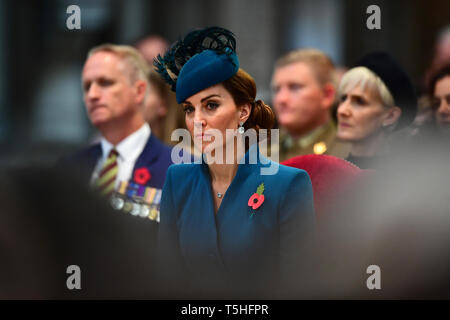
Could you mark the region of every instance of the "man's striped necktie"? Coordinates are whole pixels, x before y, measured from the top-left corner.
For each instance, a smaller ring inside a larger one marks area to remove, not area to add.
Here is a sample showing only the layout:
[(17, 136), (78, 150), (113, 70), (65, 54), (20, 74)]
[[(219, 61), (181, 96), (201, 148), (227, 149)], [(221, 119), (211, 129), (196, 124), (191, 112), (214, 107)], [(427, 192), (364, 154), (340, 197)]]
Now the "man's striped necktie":
[(101, 194), (106, 196), (111, 195), (115, 188), (115, 183), (118, 171), (118, 166), (117, 159), (118, 153), (115, 149), (111, 149), (107, 158), (103, 166), (98, 178), (96, 182), (96, 188), (99, 190)]

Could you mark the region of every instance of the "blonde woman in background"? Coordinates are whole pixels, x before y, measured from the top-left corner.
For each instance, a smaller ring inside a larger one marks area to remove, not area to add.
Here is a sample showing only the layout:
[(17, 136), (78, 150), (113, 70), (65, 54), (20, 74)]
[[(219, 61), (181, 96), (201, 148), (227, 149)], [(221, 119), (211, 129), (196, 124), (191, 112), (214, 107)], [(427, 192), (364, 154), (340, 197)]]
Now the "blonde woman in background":
[(340, 102), (337, 110), (338, 126), (337, 139), (351, 143), (351, 152), (347, 160), (364, 169), (374, 168), (375, 162), (387, 156), (386, 143), (392, 132), (406, 127), (411, 124), (415, 117), (417, 104), (415, 92), (411, 82), (403, 70), (391, 56), (383, 52), (375, 52), (365, 56), (356, 66), (344, 74), (338, 88)]

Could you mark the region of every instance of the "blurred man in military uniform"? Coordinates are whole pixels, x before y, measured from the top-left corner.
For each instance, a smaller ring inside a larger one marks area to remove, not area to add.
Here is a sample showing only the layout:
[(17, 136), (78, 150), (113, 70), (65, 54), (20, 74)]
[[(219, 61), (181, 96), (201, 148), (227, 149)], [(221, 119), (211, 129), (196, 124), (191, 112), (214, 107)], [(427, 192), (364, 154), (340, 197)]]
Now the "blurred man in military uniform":
[(322, 52), (314, 49), (303, 49), (290, 52), (277, 61), (272, 79), (273, 99), (273, 104), (280, 130), (279, 157), (280, 161), (300, 155), (313, 154), (328, 154), (343, 158), (347, 156), (349, 149), (348, 145), (336, 140), (336, 127), (331, 115), (336, 96), (335, 69), (331, 59)]

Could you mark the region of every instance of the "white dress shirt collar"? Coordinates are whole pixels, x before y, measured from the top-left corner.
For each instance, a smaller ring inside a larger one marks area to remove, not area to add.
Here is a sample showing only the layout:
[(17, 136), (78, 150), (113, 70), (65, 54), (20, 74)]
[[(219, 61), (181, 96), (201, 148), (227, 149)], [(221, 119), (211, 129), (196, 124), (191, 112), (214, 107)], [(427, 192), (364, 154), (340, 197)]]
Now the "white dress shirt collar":
[[(120, 160), (134, 162), (142, 152), (151, 134), (151, 130), (149, 125), (146, 122), (142, 127), (118, 143), (115, 147), (119, 155), (118, 156)], [(104, 161), (107, 158), (109, 153), (114, 146), (103, 137), (102, 137), (100, 142), (102, 150), (102, 157)]]

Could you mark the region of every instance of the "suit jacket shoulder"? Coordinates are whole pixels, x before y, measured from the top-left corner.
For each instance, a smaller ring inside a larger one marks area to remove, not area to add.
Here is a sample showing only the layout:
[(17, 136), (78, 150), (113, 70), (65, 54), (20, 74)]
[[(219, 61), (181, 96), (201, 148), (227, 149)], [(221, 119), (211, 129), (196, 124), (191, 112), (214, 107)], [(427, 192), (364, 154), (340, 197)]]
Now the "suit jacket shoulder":
[(152, 134), (148, 140), (142, 152), (136, 161), (134, 166), (132, 175), (130, 179), (132, 181), (137, 170), (142, 168), (146, 168), (149, 172), (151, 176), (149, 180), (144, 184), (147, 186), (159, 188), (163, 187), (166, 176), (167, 170), (172, 163), (171, 156), (171, 147), (164, 144), (160, 141)]
[[(133, 183), (136, 170), (139, 169), (146, 168), (152, 177), (143, 185), (159, 188), (162, 188), (168, 167), (172, 164), (171, 155), (171, 148), (160, 141), (152, 134), (147, 141), (145, 146), (135, 163), (130, 179)], [(65, 157), (58, 161), (56, 167), (60, 169), (73, 170), (87, 183), (88, 183), (98, 160), (102, 153), (101, 146), (100, 143), (84, 148), (71, 155)]]

